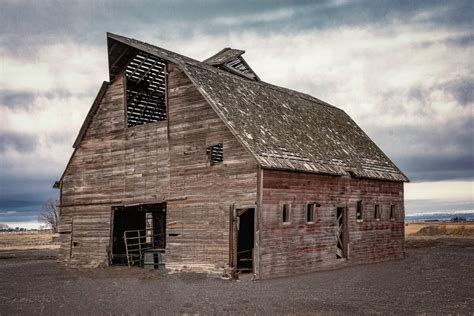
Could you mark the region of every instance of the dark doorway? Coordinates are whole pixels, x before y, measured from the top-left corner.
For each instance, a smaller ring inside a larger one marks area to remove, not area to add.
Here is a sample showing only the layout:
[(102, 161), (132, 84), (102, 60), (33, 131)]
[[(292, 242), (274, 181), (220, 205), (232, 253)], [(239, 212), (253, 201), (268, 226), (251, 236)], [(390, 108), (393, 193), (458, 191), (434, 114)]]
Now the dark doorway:
[(254, 238), (254, 208), (249, 208), (251, 209), (239, 210), (237, 212), (237, 266), (236, 264), (237, 271), (244, 273), (248, 273), (253, 272), (253, 260)]
[(336, 211), (337, 224), (336, 239), (336, 255), (337, 259), (342, 259), (347, 257), (347, 234), (346, 213), (346, 208), (342, 207), (338, 207)]
[[(115, 207), (113, 210), (113, 223), (111, 263), (119, 265), (123, 264), (127, 264), (127, 256), (126, 245), (124, 237), (125, 231), (134, 239), (134, 243), (143, 243), (146, 247), (154, 249), (166, 249), (166, 203), (159, 204), (152, 204), (124, 207)], [(139, 240), (134, 236), (141, 236)]]

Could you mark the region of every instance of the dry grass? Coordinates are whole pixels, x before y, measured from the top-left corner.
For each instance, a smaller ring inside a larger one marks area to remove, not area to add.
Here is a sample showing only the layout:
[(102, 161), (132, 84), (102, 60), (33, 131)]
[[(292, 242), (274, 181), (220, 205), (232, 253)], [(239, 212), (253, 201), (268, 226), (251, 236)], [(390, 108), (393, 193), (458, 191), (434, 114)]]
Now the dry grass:
[(28, 233), (19, 233), (15, 232), (13, 233), (0, 233), (0, 251), (15, 250), (43, 249), (50, 249), (59, 248), (59, 244), (53, 240), (54, 234), (48, 232)]
[(474, 237), (474, 222), (451, 223), (433, 222), (428, 222), (426, 223), (415, 223), (407, 224), (405, 228), (405, 234), (407, 237), (416, 236), (441, 236), (464, 237)]

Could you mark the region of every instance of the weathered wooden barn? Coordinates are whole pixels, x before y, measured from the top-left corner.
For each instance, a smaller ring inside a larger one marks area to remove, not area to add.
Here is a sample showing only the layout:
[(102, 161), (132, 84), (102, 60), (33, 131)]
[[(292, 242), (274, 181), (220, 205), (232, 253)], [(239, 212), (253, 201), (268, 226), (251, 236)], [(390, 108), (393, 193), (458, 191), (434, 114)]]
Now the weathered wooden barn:
[[(403, 185), (407, 178), (344, 111), (311, 96), (263, 82), (242, 57), (244, 51), (227, 48), (201, 62), (137, 40), (109, 33), (107, 37), (110, 81), (103, 83), (73, 145), (74, 151), (60, 180), (55, 184), (60, 190), (60, 212), (61, 260), (73, 265), (90, 266), (133, 263), (144, 260), (143, 253), (156, 251), (161, 255), (155, 260), (172, 270), (229, 271), (252, 271), (257, 279), (277, 277), (355, 264), (402, 258), (404, 253), (404, 200)], [(142, 257), (136, 257), (136, 245), (141, 248)]]

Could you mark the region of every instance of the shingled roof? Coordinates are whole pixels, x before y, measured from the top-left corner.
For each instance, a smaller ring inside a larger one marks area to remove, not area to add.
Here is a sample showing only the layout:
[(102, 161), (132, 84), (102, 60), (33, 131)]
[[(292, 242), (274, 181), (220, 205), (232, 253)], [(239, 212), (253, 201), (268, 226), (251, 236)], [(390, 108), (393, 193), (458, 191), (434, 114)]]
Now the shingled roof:
[[(309, 95), (269, 84), (258, 79), (242, 76), (219, 66), (242, 55), (244, 51), (232, 49), (226, 49), (202, 62), (178, 54), (134, 39), (108, 33), (108, 39), (119, 42), (177, 64), (186, 74), (239, 141), (254, 157), (259, 165), (264, 168), (299, 171), (335, 175), (350, 175), (356, 177), (398, 181), (408, 181), (408, 179), (381, 150), (344, 111)], [(110, 68), (111, 78), (115, 69)]]

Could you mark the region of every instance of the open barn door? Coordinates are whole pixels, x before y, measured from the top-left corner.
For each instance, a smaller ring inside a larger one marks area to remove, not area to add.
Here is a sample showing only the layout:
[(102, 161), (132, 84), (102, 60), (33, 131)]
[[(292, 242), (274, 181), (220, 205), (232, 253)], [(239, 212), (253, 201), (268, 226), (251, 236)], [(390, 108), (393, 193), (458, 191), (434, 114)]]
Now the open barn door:
[(254, 268), (255, 256), (254, 252), (255, 238), (255, 208), (249, 208), (237, 209), (235, 208), (231, 210), (232, 214), (231, 237), (231, 249), (230, 253), (231, 257), (231, 263), (235, 274), (244, 273), (254, 273)]
[(159, 251), (164, 252), (166, 248), (166, 203), (148, 204), (114, 208), (112, 228), (112, 245), (111, 264), (125, 264), (132, 265), (141, 263), (145, 251)]

